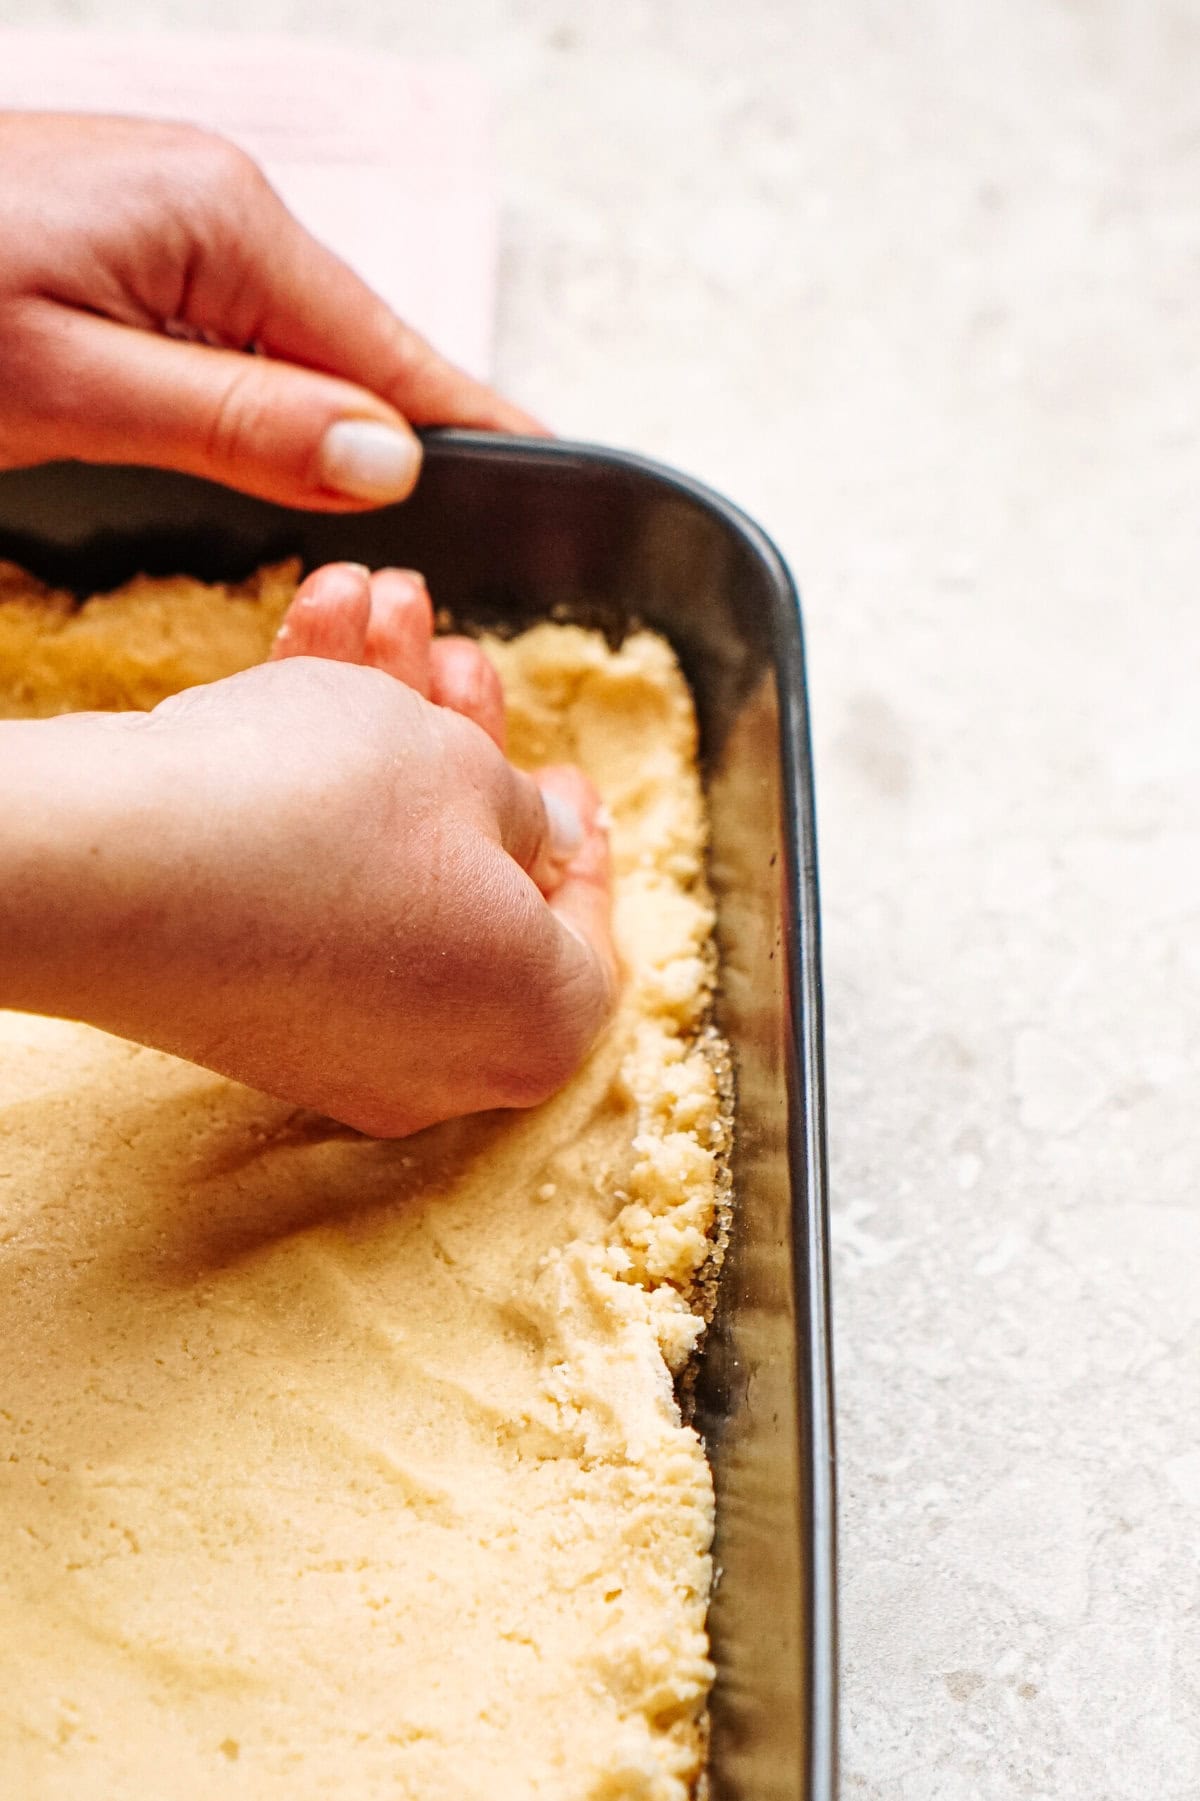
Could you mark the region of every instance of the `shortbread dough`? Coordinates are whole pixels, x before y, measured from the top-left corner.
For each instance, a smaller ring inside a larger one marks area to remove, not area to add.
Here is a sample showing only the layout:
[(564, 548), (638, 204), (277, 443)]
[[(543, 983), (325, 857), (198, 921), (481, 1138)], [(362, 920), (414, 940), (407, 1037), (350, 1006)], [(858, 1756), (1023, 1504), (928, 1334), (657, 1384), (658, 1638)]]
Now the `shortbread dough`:
[[(684, 1801), (702, 1766), (713, 1491), (701, 1444), (681, 1418), (673, 1383), (697, 1344), (696, 1277), (710, 1255), (724, 1127), (705, 1033), (712, 913), (702, 871), (705, 828), (691, 702), (669, 647), (643, 631), (611, 651), (597, 635), (549, 623), (489, 649), (503, 674), (517, 762), (578, 760), (597, 781), (613, 820), (617, 935), (627, 974), (618, 1021), (565, 1092), (532, 1113), (482, 1116), (396, 1143), (377, 1143), (168, 1057), (73, 1024), (0, 1013), (0, 1794), (32, 1801), (405, 1797), (415, 1801)], [(229, 590), (145, 579), (81, 609), (0, 570), (0, 712), (141, 704), (262, 657), (296, 580), (286, 567)]]

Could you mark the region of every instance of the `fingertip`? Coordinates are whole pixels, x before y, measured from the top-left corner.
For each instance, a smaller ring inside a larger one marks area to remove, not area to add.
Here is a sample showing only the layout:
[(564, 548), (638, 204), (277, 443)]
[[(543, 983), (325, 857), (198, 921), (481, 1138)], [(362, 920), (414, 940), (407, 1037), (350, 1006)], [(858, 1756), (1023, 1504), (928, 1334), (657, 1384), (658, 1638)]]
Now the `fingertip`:
[(428, 697), (430, 692), (430, 648), (434, 624), (432, 604), (424, 579), (417, 571), (387, 567), (375, 572), (370, 578), (370, 617), (366, 635), (365, 660)]
[(394, 423), (372, 418), (348, 418), (335, 421), (326, 429), (319, 445), (317, 464), (320, 487), (340, 497), (371, 504), (382, 504), (406, 500), (417, 483), (424, 454), (419, 440), (403, 419), (397, 417)]
[(362, 662), (371, 610), (369, 574), (364, 564), (335, 563), (312, 572), (299, 586), (274, 640), (269, 654), (271, 661), (297, 656), (313, 656), (345, 662)]

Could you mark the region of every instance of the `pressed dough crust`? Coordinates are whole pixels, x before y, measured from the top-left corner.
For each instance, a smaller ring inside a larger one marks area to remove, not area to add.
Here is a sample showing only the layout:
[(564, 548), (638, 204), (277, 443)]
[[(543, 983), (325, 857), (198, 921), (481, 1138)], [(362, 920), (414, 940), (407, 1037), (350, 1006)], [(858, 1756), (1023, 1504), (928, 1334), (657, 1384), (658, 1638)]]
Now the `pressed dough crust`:
[[(627, 973), (618, 1020), (566, 1091), (531, 1114), (477, 1116), (396, 1144), (367, 1140), (183, 1063), (69, 1023), (0, 1014), (0, 1792), (34, 1801), (300, 1797), (684, 1801), (702, 1766), (713, 1491), (700, 1441), (680, 1416), (674, 1385), (702, 1331), (696, 1284), (712, 1253), (725, 1125), (705, 1033), (712, 929), (692, 704), (668, 646), (640, 631), (615, 651), (579, 628), (544, 624), (510, 642), (487, 642), (504, 678), (516, 761), (578, 760), (596, 779), (612, 817), (617, 934)], [(294, 586), (294, 568), (269, 569), (238, 589), (145, 578), (79, 609), (0, 565), (0, 713), (141, 705), (261, 658)]]

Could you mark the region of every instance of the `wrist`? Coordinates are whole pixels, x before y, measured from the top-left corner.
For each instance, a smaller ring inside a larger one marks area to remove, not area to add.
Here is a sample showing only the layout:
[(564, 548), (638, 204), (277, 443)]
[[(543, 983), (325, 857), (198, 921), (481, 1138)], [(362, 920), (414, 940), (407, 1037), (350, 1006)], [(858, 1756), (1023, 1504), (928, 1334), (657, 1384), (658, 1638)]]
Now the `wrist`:
[(131, 946), (145, 902), (138, 879), (148, 833), (152, 838), (162, 809), (155, 806), (154, 760), (139, 715), (81, 714), (52, 719), (0, 722), (0, 1006), (102, 1022), (109, 1013), (113, 985), (129, 967)]

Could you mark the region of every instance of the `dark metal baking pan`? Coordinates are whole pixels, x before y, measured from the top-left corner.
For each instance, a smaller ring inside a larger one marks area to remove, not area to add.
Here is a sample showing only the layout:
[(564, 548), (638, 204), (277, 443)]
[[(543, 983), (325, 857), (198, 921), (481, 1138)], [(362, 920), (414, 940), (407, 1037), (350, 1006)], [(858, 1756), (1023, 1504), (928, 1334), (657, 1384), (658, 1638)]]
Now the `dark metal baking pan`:
[(835, 1524), (819, 936), (812, 780), (800, 606), (785, 564), (767, 538), (735, 507), (682, 476), (632, 456), (563, 443), (430, 433), (424, 476), (408, 504), (354, 517), (304, 514), (161, 471), (58, 465), (0, 475), (0, 554), (83, 593), (106, 588), (141, 570), (235, 578), (270, 559), (298, 553), (309, 566), (337, 557), (421, 567), (437, 600), (462, 621), (516, 623), (558, 613), (614, 624), (633, 616), (660, 630), (675, 644), (697, 699), (712, 820), (712, 866), (722, 963), (718, 1021), (733, 1050), (737, 1089), (733, 1236), (696, 1385), (695, 1418), (710, 1448), (718, 1499), (711, 1633), (718, 1674), (711, 1705), (710, 1791), (719, 1801), (833, 1801), (836, 1784)]

